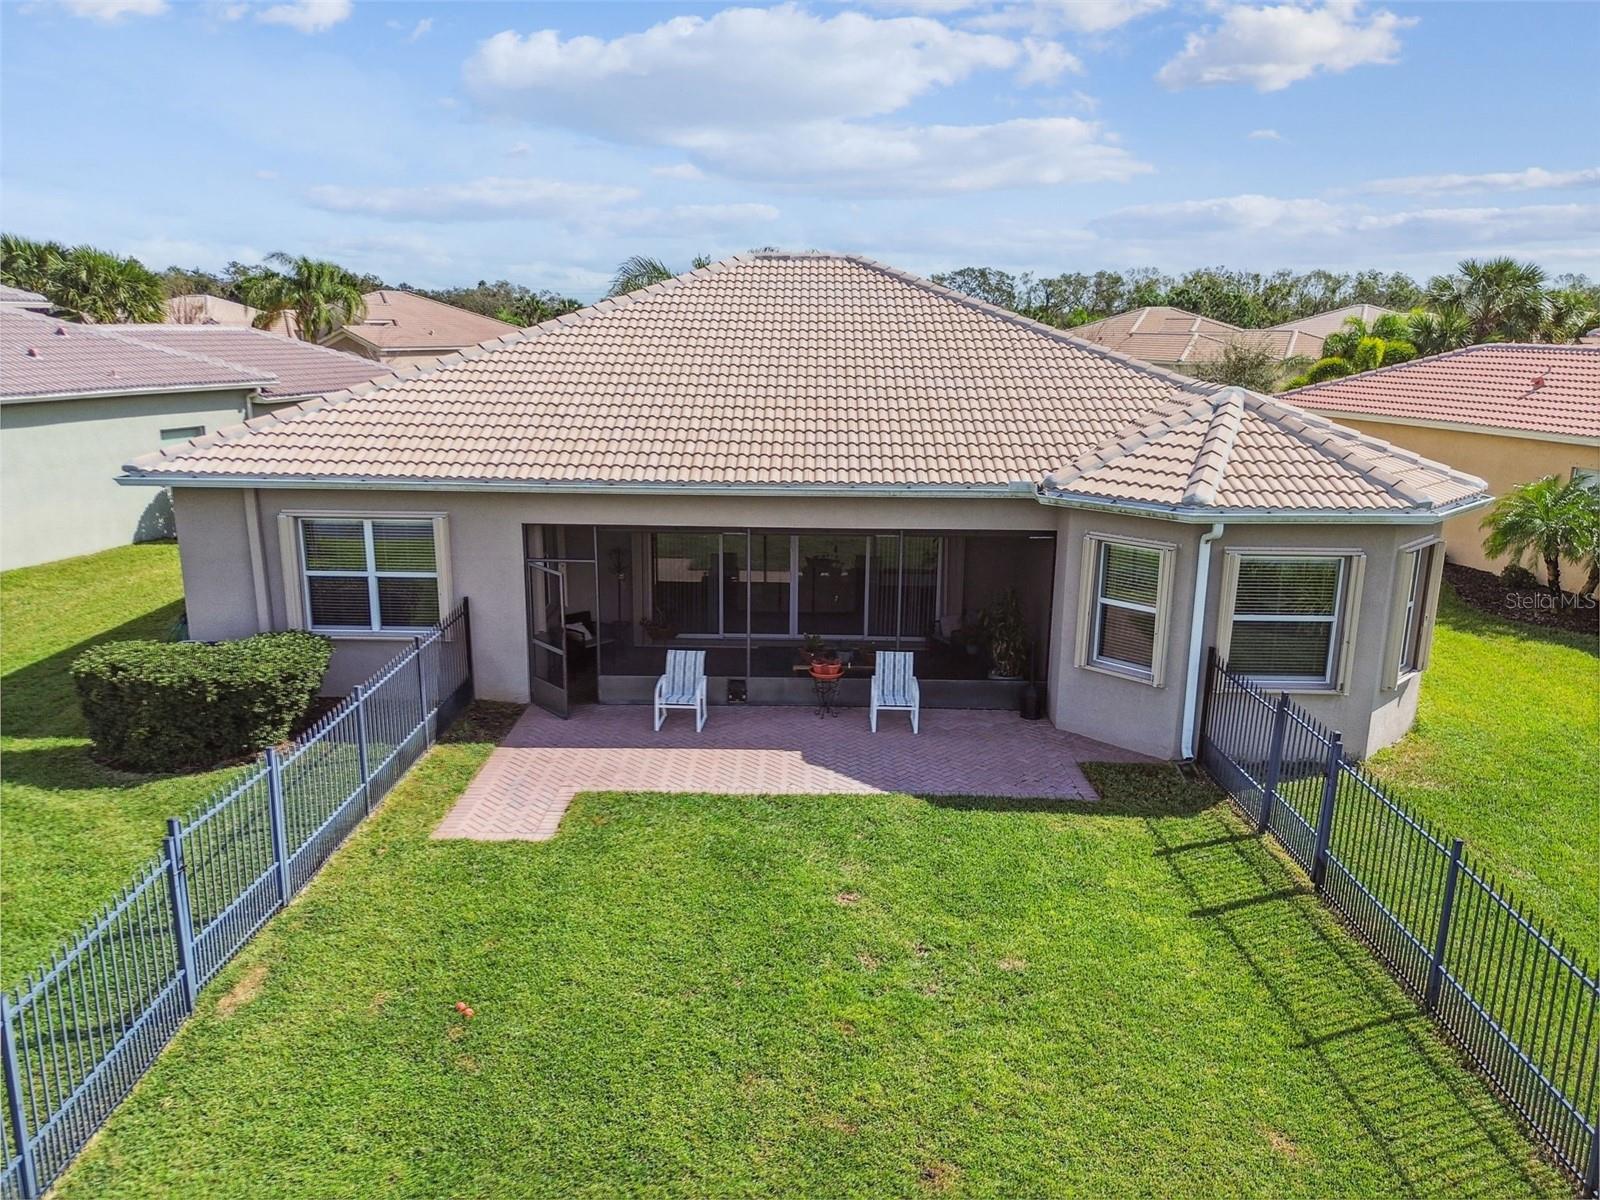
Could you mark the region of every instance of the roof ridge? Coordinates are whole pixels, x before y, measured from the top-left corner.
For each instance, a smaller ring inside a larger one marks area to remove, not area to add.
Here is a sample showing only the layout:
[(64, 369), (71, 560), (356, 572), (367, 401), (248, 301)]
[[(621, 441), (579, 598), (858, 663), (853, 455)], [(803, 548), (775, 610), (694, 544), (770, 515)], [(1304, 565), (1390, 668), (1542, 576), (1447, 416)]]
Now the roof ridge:
[(1077, 336), (1072, 333), (975, 298), (920, 276), (887, 265), (862, 255), (841, 253), (821, 256), (853, 262), (998, 319), (1131, 368), (1143, 374), (1175, 383), (1182, 391), (1207, 392), (1220, 387), (1164, 368)]
[(1043, 487), (1059, 488), (1076, 481), (1084, 476), (1205, 417), (1209, 419), (1214, 411), (1210, 398), (1200, 397), (1184, 403), (1176, 392), (1169, 400), (1149, 410), (1144, 418), (1124, 426), (1110, 438), (1078, 456), (1064, 469), (1048, 472), (1043, 481)]
[(1211, 507), (1216, 505), (1218, 496), (1242, 422), (1244, 409), (1251, 394), (1241, 387), (1231, 386), (1215, 396), (1212, 416), (1191, 470), (1181, 503)]
[(1293, 405), (1281, 403), (1278, 399), (1247, 392), (1245, 405), (1278, 430), (1351, 469), (1363, 478), (1409, 504), (1425, 508), (1436, 507), (1432, 498), (1383, 465), (1379, 457), (1400, 461), (1410, 466), (1437, 471), (1457, 481), (1484, 491), (1487, 486), (1485, 481), (1403, 448), (1365, 434)]

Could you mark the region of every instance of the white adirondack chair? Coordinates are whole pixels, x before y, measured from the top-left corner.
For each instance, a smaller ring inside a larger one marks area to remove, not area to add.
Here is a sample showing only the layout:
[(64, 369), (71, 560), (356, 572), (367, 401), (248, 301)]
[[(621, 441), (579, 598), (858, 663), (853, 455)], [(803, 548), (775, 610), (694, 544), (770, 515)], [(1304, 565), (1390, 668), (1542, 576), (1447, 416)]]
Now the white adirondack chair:
[(654, 729), (659, 732), (665, 720), (668, 709), (686, 709), (695, 711), (697, 732), (703, 730), (707, 714), (707, 682), (704, 669), (705, 652), (700, 650), (685, 650), (669, 649), (666, 653), (666, 673), (658, 679), (654, 695)]
[(871, 681), (870, 723), (873, 733), (877, 731), (878, 715), (880, 711), (909, 711), (913, 734), (919, 733), (920, 693), (918, 681), (913, 673), (913, 652), (880, 652), (876, 656), (876, 668)]

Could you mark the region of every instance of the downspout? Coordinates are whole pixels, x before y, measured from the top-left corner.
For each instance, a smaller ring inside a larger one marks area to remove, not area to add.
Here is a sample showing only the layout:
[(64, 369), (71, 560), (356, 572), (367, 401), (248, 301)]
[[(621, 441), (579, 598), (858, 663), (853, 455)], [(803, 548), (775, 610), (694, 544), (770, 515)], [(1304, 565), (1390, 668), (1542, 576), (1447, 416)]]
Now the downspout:
[(1212, 545), (1224, 533), (1224, 522), (1214, 522), (1209, 531), (1200, 538), (1196, 577), (1190, 622), (1189, 642), (1182, 723), (1181, 756), (1184, 761), (1193, 761), (1196, 749), (1196, 723), (1201, 683), (1199, 678)]

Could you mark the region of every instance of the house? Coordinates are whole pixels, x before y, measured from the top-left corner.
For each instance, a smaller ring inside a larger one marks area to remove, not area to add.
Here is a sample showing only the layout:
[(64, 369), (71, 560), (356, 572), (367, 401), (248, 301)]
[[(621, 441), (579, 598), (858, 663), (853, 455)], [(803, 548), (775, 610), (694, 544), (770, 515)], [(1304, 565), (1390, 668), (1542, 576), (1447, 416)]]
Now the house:
[(47, 314), (53, 310), (52, 302), (42, 294), (7, 285), (0, 285), (0, 311), (22, 311)]
[[(857, 256), (764, 252), (741, 255), (492, 341), (421, 369), (285, 409), (130, 461), (122, 482), (173, 489), (191, 631), (199, 639), (235, 638), (268, 629), (311, 628), (335, 639), (330, 692), (357, 683), (448, 608), (469, 597), (478, 695), (565, 710), (575, 697), (647, 704), (669, 645), (705, 649), (711, 702), (810, 703), (800, 649), (809, 635), (855, 654), (892, 647), (914, 650), (924, 707), (1014, 707), (1023, 681), (994, 677), (978, 619), (1014, 594), (1054, 725), (1156, 756), (1191, 755), (1207, 646), (1270, 687), (1288, 689), (1358, 755), (1393, 741), (1412, 723), (1439, 582), (1442, 522), (1484, 504), (1484, 482), (1257, 394), (1185, 378)], [(844, 680), (841, 702), (865, 703), (865, 677)]]
[(97, 327), (121, 332), (144, 343), (199, 356), (222, 359), (239, 366), (260, 370), (271, 377), (251, 399), (248, 415), (254, 416), (271, 409), (391, 374), (389, 365), (266, 330), (220, 324), (141, 324)]
[(1204, 363), (1218, 358), (1229, 343), (1238, 340), (1267, 344), (1279, 359), (1320, 358), (1324, 336), (1282, 327), (1271, 329), (1248, 329), (1167, 306), (1147, 306), (1072, 328), (1072, 335), (1159, 366), (1189, 372)]
[(386, 363), (396, 369), (412, 366), (430, 365), (443, 356), (510, 333), (516, 326), (413, 293), (391, 289), (382, 289), (365, 294), (367, 311), (363, 320), (345, 325), (323, 339), (325, 345)]
[[(191, 293), (171, 297), (165, 302), (166, 323), (180, 325), (217, 325), (246, 328), (252, 328), (260, 310), (237, 301), (202, 293)], [(295, 321), (292, 314), (286, 313), (276, 318), (269, 327), (271, 331), (287, 336), (295, 336)]]
[(218, 326), (76, 324), (28, 311), (0, 308), (0, 568), (23, 566), (172, 534), (169, 496), (119, 488), (114, 479), (127, 457), (239, 423), (256, 411), (388, 373), (379, 364), (259, 330)]
[(1342, 330), (1346, 321), (1352, 318), (1358, 318), (1368, 327), (1381, 317), (1401, 314), (1396, 310), (1369, 304), (1354, 304), (1271, 326), (1275, 331), (1298, 332), (1321, 340)]
[[(1600, 475), (1600, 346), (1493, 343), (1478, 345), (1320, 383), (1284, 395), (1288, 401), (1370, 435), (1385, 438), (1429, 458), (1448, 461), (1485, 479), (1491, 492), (1500, 496), (1521, 484), (1546, 476)], [(1450, 561), (1497, 572), (1506, 564), (1483, 553), (1480, 513), (1456, 516), (1446, 526)]]

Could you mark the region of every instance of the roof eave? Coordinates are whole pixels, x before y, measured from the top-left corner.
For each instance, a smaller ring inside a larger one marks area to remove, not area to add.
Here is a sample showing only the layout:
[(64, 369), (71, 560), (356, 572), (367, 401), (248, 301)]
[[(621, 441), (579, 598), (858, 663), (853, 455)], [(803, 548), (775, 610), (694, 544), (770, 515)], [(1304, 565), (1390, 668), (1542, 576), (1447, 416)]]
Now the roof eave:
[(0, 395), (0, 404), (24, 403), (82, 399), (111, 398), (130, 396), (177, 394), (216, 391), (257, 391), (277, 380), (274, 375), (261, 378), (215, 383), (147, 386), (134, 388), (112, 388), (92, 390), (74, 390), (61, 392), (12, 394)]
[(1079, 493), (1041, 489), (1037, 497), (1041, 504), (1117, 514), (1132, 514), (1183, 523), (1200, 524), (1296, 524), (1309, 523), (1429, 525), (1482, 508), (1493, 500), (1489, 495), (1479, 494), (1432, 508), (1367, 509), (1237, 508), (1124, 500)]

